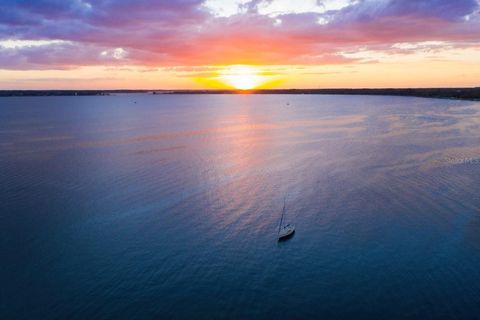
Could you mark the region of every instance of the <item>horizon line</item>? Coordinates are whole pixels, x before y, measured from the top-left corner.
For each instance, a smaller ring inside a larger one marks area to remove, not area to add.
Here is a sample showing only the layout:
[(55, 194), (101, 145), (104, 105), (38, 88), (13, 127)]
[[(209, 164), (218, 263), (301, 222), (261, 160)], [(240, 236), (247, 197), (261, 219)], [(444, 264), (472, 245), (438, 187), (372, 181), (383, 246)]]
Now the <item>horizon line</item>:
[(193, 89), (180, 88), (176, 89), (166, 89), (130, 88), (100, 89), (72, 88), (66, 89), (60, 88), (52, 89), (54, 88), (44, 89), (0, 89), (0, 92), (46, 92), (51, 91), (76, 92), (158, 92), (175, 92), (179, 91), (184, 92), (230, 92), (237, 93), (271, 91), (314, 91), (337, 90), (353, 90), (351, 91), (360, 90), (434, 90), (469, 89), (480, 89), (480, 84), (477, 86), (453, 86), (437, 87), (433, 86), (419, 87), (390, 87), (392, 86), (384, 87), (339, 87), (317, 88), (311, 88), (307, 87), (303, 88), (268, 88), (246, 89), (222, 88), (214, 89), (216, 88)]

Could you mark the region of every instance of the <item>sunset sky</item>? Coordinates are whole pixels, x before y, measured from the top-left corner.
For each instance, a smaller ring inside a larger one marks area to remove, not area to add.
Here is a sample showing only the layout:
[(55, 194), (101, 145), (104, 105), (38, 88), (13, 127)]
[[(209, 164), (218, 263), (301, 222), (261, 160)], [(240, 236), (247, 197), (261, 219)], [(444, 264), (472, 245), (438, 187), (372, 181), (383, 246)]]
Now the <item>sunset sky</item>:
[(0, 89), (141, 89), (266, 88), (432, 87), (462, 86), (480, 86), (480, 3), (475, 0), (218, 0), (0, 0)]

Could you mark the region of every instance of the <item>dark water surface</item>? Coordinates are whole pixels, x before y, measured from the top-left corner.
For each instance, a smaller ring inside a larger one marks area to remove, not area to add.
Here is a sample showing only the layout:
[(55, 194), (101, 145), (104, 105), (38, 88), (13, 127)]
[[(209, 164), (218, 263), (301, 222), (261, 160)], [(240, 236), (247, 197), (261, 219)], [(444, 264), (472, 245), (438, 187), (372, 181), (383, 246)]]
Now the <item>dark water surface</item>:
[[(401, 319), (473, 319), (480, 316), (480, 103), (401, 97), (254, 95), (123, 95), (103, 97), (0, 98), (0, 319)], [(289, 242), (277, 243), (276, 235), (284, 195), (287, 195), (287, 220), (296, 224), (297, 233)]]

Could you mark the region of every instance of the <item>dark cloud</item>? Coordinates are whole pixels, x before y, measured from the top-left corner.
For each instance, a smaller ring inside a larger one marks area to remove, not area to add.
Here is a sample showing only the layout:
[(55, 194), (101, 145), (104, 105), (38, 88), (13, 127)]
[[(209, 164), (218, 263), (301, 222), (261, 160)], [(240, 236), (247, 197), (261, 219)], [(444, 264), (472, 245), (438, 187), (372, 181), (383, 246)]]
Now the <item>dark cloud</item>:
[(449, 20), (459, 20), (474, 12), (478, 9), (478, 4), (476, 0), (413, 0), (392, 0), (387, 9), (387, 13), (394, 16), (414, 15), (421, 17), (434, 17)]
[(375, 1), (373, 0), (362, 0), (353, 5), (345, 8), (338, 13), (337, 18), (343, 20), (356, 20), (365, 21), (375, 19), (402, 17), (405, 18), (416, 18), (431, 19), (431, 18), (450, 21), (458, 21), (469, 15), (478, 11), (479, 3), (475, 0), (382, 0)]

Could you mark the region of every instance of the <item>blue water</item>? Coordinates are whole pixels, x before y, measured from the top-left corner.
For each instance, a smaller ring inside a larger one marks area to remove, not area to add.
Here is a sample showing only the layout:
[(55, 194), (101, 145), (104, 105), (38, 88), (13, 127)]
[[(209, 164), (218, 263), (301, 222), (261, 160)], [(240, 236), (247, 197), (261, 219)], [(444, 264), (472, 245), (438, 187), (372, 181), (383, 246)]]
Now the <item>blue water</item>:
[[(480, 313), (480, 103), (403, 97), (284, 95), (119, 95), (118, 96), (0, 98), (0, 319), (441, 319), (475, 319)], [(296, 224), (296, 234), (287, 242), (278, 243), (275, 236), (285, 195), (287, 221)]]

